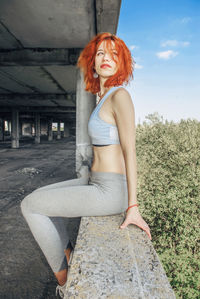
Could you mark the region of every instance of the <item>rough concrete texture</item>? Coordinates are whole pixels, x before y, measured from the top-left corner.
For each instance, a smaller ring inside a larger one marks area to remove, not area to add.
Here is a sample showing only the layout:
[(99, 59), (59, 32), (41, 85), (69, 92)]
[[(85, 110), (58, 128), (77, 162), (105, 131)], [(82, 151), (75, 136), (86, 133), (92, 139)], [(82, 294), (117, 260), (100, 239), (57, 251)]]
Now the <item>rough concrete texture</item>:
[(68, 276), (68, 281), (66, 289), (65, 299), (72, 298), (102, 299), (106, 298), (113, 299), (135, 299), (143, 298), (148, 299), (174, 299), (175, 297), (162, 266), (151, 242), (143, 231), (134, 225), (130, 225), (122, 231), (119, 227), (123, 221), (125, 214), (100, 217), (82, 217), (77, 240), (70, 269)]
[[(28, 139), (20, 140), (20, 149), (10, 149), (10, 141), (0, 142), (0, 241), (0, 262), (1, 266), (0, 271), (0, 299), (56, 299), (55, 292), (57, 282), (41, 250), (34, 239), (25, 220), (22, 215), (20, 208), (20, 204), (23, 198), (37, 188), (53, 183), (71, 179), (76, 177), (75, 168), (75, 137), (70, 137), (48, 142), (46, 138), (41, 137), (41, 144), (33, 144), (34, 140)], [(66, 218), (66, 224), (69, 230), (70, 238), (74, 244), (75, 242), (80, 221), (80, 218)]]

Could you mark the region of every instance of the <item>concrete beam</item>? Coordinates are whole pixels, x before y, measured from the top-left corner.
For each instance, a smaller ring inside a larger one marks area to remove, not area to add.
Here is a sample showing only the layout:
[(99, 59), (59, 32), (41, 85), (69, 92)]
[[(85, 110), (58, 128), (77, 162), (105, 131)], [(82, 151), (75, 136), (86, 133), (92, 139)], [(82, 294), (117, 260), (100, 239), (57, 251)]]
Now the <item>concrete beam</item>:
[(96, 5), (96, 29), (97, 33), (104, 32), (109, 32), (113, 34), (116, 34), (118, 24), (119, 14), (120, 12), (121, 0), (108, 0), (110, 1), (104, 0), (97, 0), (95, 1)]
[(34, 49), (28, 48), (26, 49), (12, 49), (0, 50), (0, 66), (16, 66), (20, 65), (25, 66), (38, 66), (61, 65), (75, 65), (77, 61), (79, 55), (82, 49), (80, 48), (68, 48), (70, 49), (62, 48), (58, 49), (46, 48), (36, 48)]
[[(76, 113), (76, 108), (71, 106), (61, 106), (57, 107), (39, 106), (17, 106), (17, 109), (22, 112), (41, 112), (45, 114), (46, 113), (55, 113), (72, 114)], [(11, 111), (11, 106), (0, 106), (0, 114), (5, 113), (10, 113)]]
[[(11, 93), (9, 93), (11, 94), (0, 94), (0, 104), (2, 100), (3, 101), (23, 101), (21, 100), (28, 101), (26, 100), (35, 101), (33, 100), (42, 101), (66, 101), (66, 105), (72, 106), (72, 103), (69, 102), (72, 101), (74, 105), (76, 101), (76, 94), (74, 93), (56, 94), (44, 94), (40, 93), (28, 94)], [(27, 103), (26, 104), (27, 106)]]

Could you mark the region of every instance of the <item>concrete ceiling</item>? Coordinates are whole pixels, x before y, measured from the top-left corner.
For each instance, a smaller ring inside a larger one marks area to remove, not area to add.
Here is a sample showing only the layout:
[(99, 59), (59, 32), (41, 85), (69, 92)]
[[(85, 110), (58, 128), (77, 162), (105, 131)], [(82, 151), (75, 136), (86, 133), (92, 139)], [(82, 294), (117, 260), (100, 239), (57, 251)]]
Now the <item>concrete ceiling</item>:
[(32, 1), (22, 0), (0, 0), (0, 111), (9, 111), (12, 106), (16, 106), (22, 111), (26, 111), (28, 107), (42, 107), (50, 111), (53, 107), (58, 109), (75, 107), (76, 79), (76, 65), (77, 58), (81, 50), (96, 33), (107, 31), (114, 33), (116, 32), (121, 2), (120, 0), (37, 0)]

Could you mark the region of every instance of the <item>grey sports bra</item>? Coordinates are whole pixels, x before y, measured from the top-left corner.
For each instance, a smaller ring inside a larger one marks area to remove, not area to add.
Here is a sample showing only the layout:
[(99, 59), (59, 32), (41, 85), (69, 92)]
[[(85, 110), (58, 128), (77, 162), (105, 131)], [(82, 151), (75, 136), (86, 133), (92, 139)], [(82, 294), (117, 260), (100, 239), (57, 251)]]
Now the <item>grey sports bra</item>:
[(100, 146), (108, 145), (113, 144), (118, 144), (120, 143), (119, 138), (117, 126), (106, 122), (102, 119), (100, 118), (99, 113), (101, 107), (110, 94), (119, 88), (124, 87), (122, 86), (115, 86), (117, 87), (112, 87), (105, 95), (97, 105), (95, 109), (93, 111), (90, 117), (88, 124), (88, 133), (91, 138), (92, 142), (93, 145)]

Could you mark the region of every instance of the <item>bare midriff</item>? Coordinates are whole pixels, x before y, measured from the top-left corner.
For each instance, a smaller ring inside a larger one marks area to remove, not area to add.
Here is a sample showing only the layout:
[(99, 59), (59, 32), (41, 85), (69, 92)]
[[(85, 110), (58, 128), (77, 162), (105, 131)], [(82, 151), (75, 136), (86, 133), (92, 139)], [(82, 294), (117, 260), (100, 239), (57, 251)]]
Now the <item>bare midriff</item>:
[(113, 172), (122, 174), (126, 174), (126, 171), (124, 158), (122, 150), (120, 144), (113, 144), (111, 145), (103, 146), (99, 147), (97, 146), (93, 146), (93, 154), (94, 152), (93, 158), (93, 162), (91, 168), (92, 171), (99, 172)]

